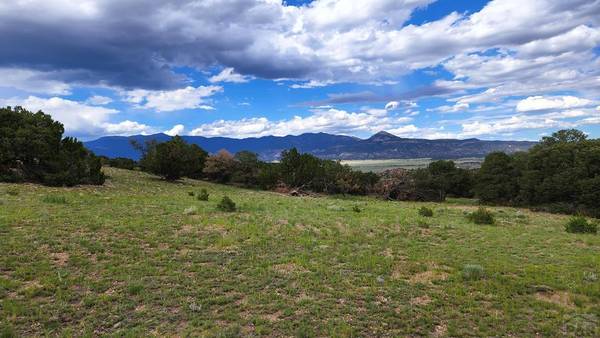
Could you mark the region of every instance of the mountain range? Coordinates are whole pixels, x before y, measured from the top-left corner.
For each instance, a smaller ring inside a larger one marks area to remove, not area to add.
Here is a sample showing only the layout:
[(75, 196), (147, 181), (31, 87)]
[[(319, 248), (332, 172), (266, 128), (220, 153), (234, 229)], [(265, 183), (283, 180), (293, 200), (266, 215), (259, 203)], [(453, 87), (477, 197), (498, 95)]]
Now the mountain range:
[[(455, 139), (441, 139), (437, 140), (402, 138), (386, 132), (382, 131), (365, 140), (356, 137), (321, 133), (308, 133), (296, 136), (270, 136), (239, 139), (220, 137), (181, 136), (186, 142), (196, 144), (210, 153), (215, 153), (224, 148), (232, 153), (245, 150), (257, 153), (263, 161), (278, 160), (281, 151), (295, 147), (301, 152), (312, 154), (320, 158), (346, 160), (423, 158), (442, 159), (454, 159), (470, 157), (483, 157), (491, 152), (500, 151), (509, 153), (526, 150), (537, 143), (526, 141), (493, 141), (481, 140), (473, 138), (461, 140)], [(167, 141), (172, 137), (165, 134), (154, 135), (118, 136), (108, 136), (84, 143), (86, 147), (96, 154), (112, 158), (117, 157), (124, 157), (138, 160), (142, 154), (131, 145), (132, 139), (141, 144), (153, 140), (161, 142)]]

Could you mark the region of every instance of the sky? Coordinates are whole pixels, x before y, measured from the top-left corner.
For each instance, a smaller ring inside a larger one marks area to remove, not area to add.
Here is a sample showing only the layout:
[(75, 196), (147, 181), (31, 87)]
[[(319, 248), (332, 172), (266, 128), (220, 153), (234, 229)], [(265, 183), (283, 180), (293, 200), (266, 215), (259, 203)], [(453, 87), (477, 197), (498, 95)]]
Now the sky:
[(153, 134), (219, 136), (239, 138), (319, 132), (366, 137), (383, 130), (404, 138), (469, 138), (510, 140), (536, 140), (559, 129), (578, 128), (594, 138), (600, 137), (600, 0), (366, 0), (160, 0), (0, 0), (0, 106), (22, 106), (33, 111), (41, 110), (65, 124), (65, 134), (87, 140), (109, 135)]

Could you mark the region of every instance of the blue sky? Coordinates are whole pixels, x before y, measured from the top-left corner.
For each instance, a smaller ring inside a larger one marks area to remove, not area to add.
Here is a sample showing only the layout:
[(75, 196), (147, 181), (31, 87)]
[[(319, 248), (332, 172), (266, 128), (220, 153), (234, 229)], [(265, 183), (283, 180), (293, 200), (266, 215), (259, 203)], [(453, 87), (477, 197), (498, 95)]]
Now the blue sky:
[[(0, 105), (21, 105), (32, 110), (42, 110), (65, 124), (66, 133), (86, 140), (106, 135), (126, 135), (165, 132), (170, 134), (241, 137), (322, 132), (366, 137), (383, 129), (402, 137), (425, 138), (537, 139), (559, 129), (576, 128), (600, 138), (600, 24), (598, 0), (467, 1), (445, 0), (375, 0), (363, 2), (349, 0), (281, 1), (270, 0), (174, 1), (151, 2), (139, 0), (34, 0), (0, 4), (0, 42), (3, 47), (0, 63)], [(34, 14), (43, 10), (45, 17)]]

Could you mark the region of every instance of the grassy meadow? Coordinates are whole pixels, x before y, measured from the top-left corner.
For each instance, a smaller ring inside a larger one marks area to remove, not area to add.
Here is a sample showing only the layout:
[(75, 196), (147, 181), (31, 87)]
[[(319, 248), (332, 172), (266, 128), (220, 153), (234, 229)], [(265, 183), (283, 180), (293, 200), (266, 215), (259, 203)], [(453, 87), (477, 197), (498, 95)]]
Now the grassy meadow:
[[(568, 217), (512, 208), (490, 208), (496, 216), (496, 225), (474, 225), (465, 215), (477, 208), (473, 200), (452, 200), (443, 204), (392, 202), (366, 197), (292, 197), (275, 193), (254, 191), (190, 180), (169, 184), (145, 173), (105, 168), (109, 180), (101, 187), (51, 188), (34, 185), (0, 184), (0, 336), (254, 336), (330, 336), (349, 337), (378, 336), (600, 336), (600, 236), (565, 233), (564, 225)], [(238, 204), (239, 210), (233, 213), (220, 212), (216, 206), (225, 194)], [(210, 193), (209, 201), (200, 201), (188, 192), (198, 193), (203, 187)], [(417, 210), (424, 205), (433, 209), (434, 217), (420, 217)]]
[[(380, 173), (390, 169), (402, 168), (410, 170), (413, 169), (425, 168), (435, 160), (427, 158), (421, 158), (419, 159), (397, 159), (375, 160), (350, 160), (342, 161), (343, 164), (347, 164), (354, 169), (359, 171)], [(475, 169), (480, 167), (483, 160), (482, 158), (462, 158), (453, 160), (457, 167), (465, 169)]]

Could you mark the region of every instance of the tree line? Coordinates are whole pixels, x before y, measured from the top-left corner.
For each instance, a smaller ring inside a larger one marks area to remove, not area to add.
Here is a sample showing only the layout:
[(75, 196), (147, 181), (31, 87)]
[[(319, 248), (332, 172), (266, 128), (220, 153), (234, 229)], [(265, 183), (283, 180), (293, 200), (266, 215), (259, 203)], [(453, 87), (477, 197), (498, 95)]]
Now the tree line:
[(245, 187), (265, 189), (273, 189), (280, 185), (289, 189), (309, 191), (320, 193), (367, 194), (371, 192), (378, 179), (376, 174), (356, 171), (338, 161), (321, 159), (309, 154), (303, 154), (294, 148), (282, 152), (280, 161), (276, 163), (269, 163), (260, 160), (257, 154), (247, 151), (242, 151), (233, 155), (224, 149), (211, 156), (195, 144), (187, 144), (180, 136), (175, 136), (171, 140), (161, 143), (149, 142), (143, 145), (134, 143), (134, 147), (142, 151), (142, 157), (139, 163), (141, 170), (155, 174), (172, 181), (184, 177), (203, 179), (225, 184), (233, 184)]
[(474, 191), (477, 197), (484, 203), (523, 206), (533, 206), (544, 210), (568, 213), (581, 213), (600, 218), (600, 139), (589, 139), (581, 130), (562, 130), (542, 139), (539, 143), (527, 152), (521, 152), (510, 155), (502, 153), (492, 153), (486, 157), (477, 175)]
[(100, 185), (104, 183), (105, 178), (102, 172), (100, 159), (85, 148), (83, 144), (76, 139), (71, 137), (63, 138), (64, 126), (59, 122), (55, 121), (48, 115), (41, 112), (34, 113), (20, 107), (0, 108), (0, 182), (33, 182), (53, 186), (72, 186), (80, 184), (87, 184)]

